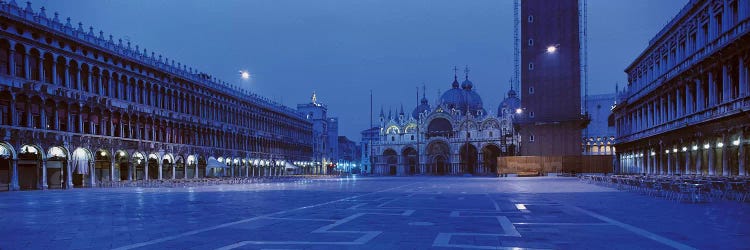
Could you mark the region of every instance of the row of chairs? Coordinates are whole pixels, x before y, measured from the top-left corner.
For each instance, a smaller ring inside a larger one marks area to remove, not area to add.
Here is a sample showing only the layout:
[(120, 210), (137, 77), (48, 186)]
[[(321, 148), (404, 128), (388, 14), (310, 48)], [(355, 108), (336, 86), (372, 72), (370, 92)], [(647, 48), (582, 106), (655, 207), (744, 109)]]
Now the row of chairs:
[(578, 177), (583, 181), (611, 187), (623, 190), (637, 192), (650, 196), (663, 197), (669, 200), (680, 201), (688, 200), (691, 202), (707, 202), (724, 199), (744, 202), (750, 199), (750, 184), (747, 179), (734, 179), (726, 178), (683, 176), (684, 177), (672, 176), (635, 176), (621, 175), (605, 176), (585, 175)]
[(307, 180), (317, 178), (328, 178), (331, 176), (309, 175), (288, 175), (286, 176), (275, 176), (253, 177), (236, 177), (214, 178), (182, 179), (145, 180), (140, 180), (130, 181), (126, 180), (122, 181), (102, 181), (97, 183), (97, 187), (102, 188), (116, 188), (139, 187), (149, 188), (166, 187), (191, 187), (217, 185), (234, 184), (249, 184), (258, 183), (281, 182), (293, 182)]

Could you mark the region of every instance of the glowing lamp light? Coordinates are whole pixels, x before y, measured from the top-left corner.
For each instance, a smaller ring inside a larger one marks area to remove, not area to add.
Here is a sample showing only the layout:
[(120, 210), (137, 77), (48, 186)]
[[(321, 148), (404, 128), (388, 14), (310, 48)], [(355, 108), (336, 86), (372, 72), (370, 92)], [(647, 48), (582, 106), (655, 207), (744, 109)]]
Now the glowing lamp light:
[(678, 151), (675, 147), (675, 149), (673, 149), (673, 152), (676, 153)]
[(699, 148), (698, 147), (697, 145), (693, 145), (692, 148), (693, 151), (695, 151)]
[(682, 147), (682, 151), (685, 152), (687, 151), (687, 147)]
[(709, 149), (710, 148), (710, 144), (705, 144), (704, 147), (704, 149)]
[(656, 153), (652, 151), (650, 155), (653, 156), (657, 155), (656, 154)]
[(122, 151), (118, 154), (122, 157), (126, 156), (125, 155), (125, 152), (122, 152)]
[(718, 145), (716, 146), (719, 148), (721, 148), (725, 145), (721, 142), (720, 142), (716, 144)]
[(521, 108), (519, 108), (515, 110), (516, 114), (520, 114), (524, 112), (523, 111)]
[(552, 46), (548, 46), (546, 49), (546, 52), (551, 54), (556, 52), (557, 51), (557, 47), (554, 45), (550, 45)]
[(738, 139), (732, 142), (732, 143), (734, 146), (738, 146), (740, 143), (740, 139)]
[(250, 73), (248, 71), (242, 70), (240, 72), (239, 70), (241, 78), (244, 80), (248, 80), (250, 77)]
[(665, 153), (668, 154), (669, 154), (669, 150), (665, 150)]
[(99, 154), (103, 157), (107, 155), (105, 151), (103, 151)]

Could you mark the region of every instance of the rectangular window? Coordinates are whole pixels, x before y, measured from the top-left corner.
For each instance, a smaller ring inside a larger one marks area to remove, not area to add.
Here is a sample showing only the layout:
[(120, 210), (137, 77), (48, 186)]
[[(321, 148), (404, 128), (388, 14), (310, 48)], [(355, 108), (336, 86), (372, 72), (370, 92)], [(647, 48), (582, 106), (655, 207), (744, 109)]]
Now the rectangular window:
[(527, 19), (528, 24), (529, 23), (533, 23), (534, 21), (534, 19), (533, 15), (529, 15)]
[(533, 70), (534, 68), (534, 64), (533, 63), (529, 63), (528, 66), (528, 68), (529, 70)]
[(689, 37), (689, 49), (690, 53), (694, 53), (696, 50), (696, 41), (697, 43), (696, 35), (695, 33), (691, 33)]
[(528, 39), (528, 46), (530, 47), (534, 45), (534, 40), (532, 39)]
[(701, 28), (702, 40), (702, 44), (700, 45), (705, 45), (709, 40), (709, 34), (708, 27), (708, 23), (704, 23)]
[(723, 21), (722, 17), (723, 13), (719, 12), (716, 16), (715, 14), (715, 35), (714, 37), (718, 37), (723, 31)]
[(529, 137), (529, 141), (532, 142), (536, 141), (535, 140), (535, 139), (534, 135), (530, 135)]
[(530, 118), (534, 118), (535, 116), (534, 112), (532, 110), (530, 113), (529, 111), (529, 116)]
[(534, 87), (529, 87), (529, 94), (534, 94), (535, 92), (535, 91)]

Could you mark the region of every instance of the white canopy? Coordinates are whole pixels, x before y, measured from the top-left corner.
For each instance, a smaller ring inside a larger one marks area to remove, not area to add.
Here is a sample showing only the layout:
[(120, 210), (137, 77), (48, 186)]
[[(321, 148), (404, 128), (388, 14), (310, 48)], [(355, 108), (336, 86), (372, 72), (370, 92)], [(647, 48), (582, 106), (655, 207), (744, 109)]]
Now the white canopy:
[(285, 165), (285, 169), (298, 169), (298, 167), (289, 163), (290, 162), (286, 162)]
[(207, 168), (230, 168), (225, 164), (224, 164), (213, 158), (209, 158), (207, 162)]

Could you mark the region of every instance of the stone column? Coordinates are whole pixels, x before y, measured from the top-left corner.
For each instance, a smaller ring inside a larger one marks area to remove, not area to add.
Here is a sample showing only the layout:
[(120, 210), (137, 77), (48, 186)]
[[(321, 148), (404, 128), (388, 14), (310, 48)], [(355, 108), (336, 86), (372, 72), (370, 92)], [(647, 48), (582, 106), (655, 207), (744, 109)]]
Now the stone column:
[(666, 108), (667, 112), (666, 113), (666, 117), (665, 121), (669, 121), (673, 119), (675, 116), (675, 115), (673, 111), (673, 105), (671, 101), (673, 96), (672, 97), (672, 93), (667, 93), (666, 104)]
[(159, 160), (157, 160), (158, 164), (158, 180), (162, 180), (163, 178), (163, 161)]
[[(116, 150), (115, 152), (114, 150), (110, 152), (114, 152), (110, 155), (111, 160), (110, 165), (110, 175), (109, 180), (111, 181), (115, 181), (115, 171), (116, 159)], [(117, 179), (119, 182), (119, 175)]]
[(679, 86), (675, 91), (675, 97), (676, 101), (675, 102), (676, 106), (674, 118), (678, 118), (682, 116), (683, 114), (683, 108), (682, 106), (684, 102), (682, 98), (682, 90)]
[(667, 173), (668, 175), (672, 175), (673, 174), (672, 169), (674, 164), (672, 154), (668, 153), (665, 154), (665, 155), (667, 163)]
[(684, 174), (689, 174), (691, 173), (690, 169), (692, 164), (691, 163), (691, 151), (688, 150), (684, 152), (685, 156), (685, 169)]
[(149, 160), (147, 156), (144, 161), (145, 161), (144, 164), (144, 176), (143, 180), (148, 180), (149, 178), (149, 169), (148, 164)]
[(729, 152), (727, 152), (729, 148), (729, 146), (726, 135), (722, 135), (722, 143), (725, 145), (721, 148), (717, 147), (717, 150), (720, 150), (722, 155), (722, 176), (728, 176), (730, 175), (729, 164)]
[(89, 181), (90, 187), (95, 187), (96, 185), (96, 174), (95, 170), (96, 170), (94, 163), (93, 164), (92, 160), (89, 160), (88, 169), (89, 167), (89, 177), (90, 183)]
[(644, 151), (645, 168), (644, 171), (647, 174), (651, 174), (651, 163), (652, 157), (648, 151)]
[(709, 70), (708, 75), (708, 92), (709, 98), (708, 107), (712, 107), (716, 105), (717, 103), (717, 95), (718, 97), (716, 82), (713, 70)]
[(47, 169), (46, 165), (47, 161), (48, 160), (44, 159), (41, 162), (41, 184), (40, 186), (42, 190), (44, 190), (48, 189), (47, 176)]
[(244, 165), (245, 169), (245, 177), (250, 177), (250, 165), (249, 163), (245, 163)]
[(80, 91), (84, 90), (83, 89), (83, 84), (81, 80), (81, 73), (80, 75), (81, 69), (81, 64), (79, 63), (74, 73), (75, 75), (71, 77), (75, 77), (76, 81), (76, 89)]
[(732, 91), (731, 84), (731, 79), (729, 73), (729, 67), (727, 63), (723, 63), (721, 67), (722, 73), (722, 82), (719, 84), (722, 84), (723, 88), (723, 93), (721, 93), (722, 97), (721, 99), (721, 103), (723, 103), (727, 102), (732, 99), (731, 92)]
[(31, 79), (31, 74), (29, 64), (29, 55), (27, 51), (25, 50), (24, 49), (22, 57), (23, 55), (24, 76), (25, 79)]
[(9, 188), (10, 191), (16, 191), (20, 190), (19, 181), (17, 159), (12, 159), (10, 160), (11, 164), (11, 178)]
[(136, 172), (133, 165), (131, 161), (128, 161), (128, 181), (132, 181), (133, 180), (133, 176), (135, 173)]
[(52, 74), (52, 83), (53, 85), (57, 85), (60, 84), (59, 82), (57, 70), (57, 57), (54, 55), (52, 55), (52, 68), (51, 66)]
[(696, 93), (696, 101), (695, 99), (696, 105), (696, 110), (693, 111), (695, 112), (700, 111), (704, 109), (705, 108), (703, 100), (704, 100), (704, 95), (705, 93), (703, 92), (701, 78), (697, 76), (694, 80), (694, 85)]
[(685, 98), (684, 102), (685, 104), (684, 115), (688, 115), (694, 113), (693, 106), (695, 102), (693, 99), (691, 92), (691, 86), (694, 84), (690, 81), (686, 81), (688, 82), (685, 82), (684, 93)]
[(38, 66), (39, 82), (45, 83), (45, 77), (43, 55), (44, 53), (40, 51), (38, 59)]
[(176, 165), (173, 161), (171, 164), (171, 174), (172, 172), (171, 178), (172, 180), (176, 179)]
[(72, 174), (72, 160), (68, 158), (66, 161), (66, 184), (66, 189), (72, 189), (73, 187)]
[(709, 146), (707, 159), (708, 163), (708, 175), (712, 175), (711, 176), (715, 175), (715, 154), (716, 152), (715, 145), (710, 145), (710, 139), (709, 142)]
[(703, 150), (701, 150), (702, 145), (700, 140), (695, 141), (698, 145), (698, 150), (695, 151), (696, 156), (695, 159), (695, 173), (698, 174), (702, 175), (703, 174), (702, 170)]
[(16, 71), (15, 73), (16, 68), (15, 63), (15, 43), (10, 43), (9, 46), (9, 56), (8, 60), (9, 68), (9, 75), (13, 77), (16, 77)]

